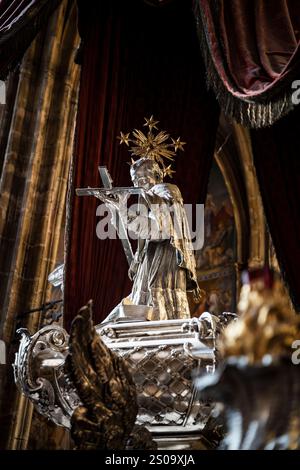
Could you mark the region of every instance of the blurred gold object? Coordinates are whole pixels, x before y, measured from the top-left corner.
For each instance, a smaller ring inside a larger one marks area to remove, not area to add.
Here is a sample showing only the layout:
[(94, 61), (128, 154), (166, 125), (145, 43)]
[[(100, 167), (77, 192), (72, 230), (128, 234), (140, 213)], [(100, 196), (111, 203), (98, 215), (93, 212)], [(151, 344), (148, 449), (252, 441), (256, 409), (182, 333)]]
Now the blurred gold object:
[(249, 364), (253, 364), (262, 362), (264, 358), (274, 359), (292, 354), (292, 343), (296, 340), (300, 338), (300, 318), (292, 309), (290, 300), (281, 280), (276, 278), (271, 286), (266, 286), (265, 280), (262, 277), (258, 278), (242, 287), (238, 307), (239, 317), (237, 321), (228, 325), (219, 339), (218, 344), (218, 348), (221, 354), (224, 358), (232, 356), (246, 356)]
[(293, 358), (294, 342), (300, 339), (300, 319), (291, 306), (290, 300), (280, 278), (273, 279), (273, 273), (268, 269), (264, 268), (245, 273), (248, 282), (242, 287), (238, 308), (239, 318), (227, 326), (219, 337), (218, 347), (223, 359), (215, 374), (209, 377), (199, 377), (195, 382), (203, 400), (209, 399), (217, 403), (216, 416), (225, 423), (226, 434), (220, 445), (221, 450), (288, 450), (300, 448), (300, 412), (299, 401), (300, 391), (299, 368)]

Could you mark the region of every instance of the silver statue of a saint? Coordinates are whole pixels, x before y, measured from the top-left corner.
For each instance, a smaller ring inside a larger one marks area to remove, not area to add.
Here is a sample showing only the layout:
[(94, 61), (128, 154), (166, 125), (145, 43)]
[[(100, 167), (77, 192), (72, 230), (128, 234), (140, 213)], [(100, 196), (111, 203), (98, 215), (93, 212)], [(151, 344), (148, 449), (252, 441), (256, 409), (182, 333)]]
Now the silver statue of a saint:
[(133, 209), (127, 206), (128, 192), (120, 193), (113, 200), (104, 193), (99, 196), (105, 204), (117, 211), (129, 233), (134, 234), (138, 241), (136, 252), (129, 268), (129, 275), (133, 282), (133, 287), (131, 293), (109, 316), (109, 320), (120, 314), (120, 309), (134, 310), (130, 306), (145, 306), (151, 308), (143, 309), (148, 320), (162, 320), (182, 318), (189, 318), (190, 314), (187, 296), (187, 291), (193, 291), (195, 296), (199, 295), (199, 291), (196, 275), (195, 261), (188, 223), (182, 197), (179, 188), (173, 184), (163, 183), (163, 172), (156, 161), (146, 158), (141, 158), (131, 165), (130, 172), (133, 185), (142, 189), (138, 204)]
[[(153, 134), (157, 122), (152, 117), (143, 124), (149, 128), (147, 135), (135, 128), (132, 138), (121, 132), (120, 143), (134, 143), (130, 148), (131, 154), (139, 158), (131, 161), (130, 173), (133, 184), (133, 188), (112, 188), (111, 180), (105, 167), (99, 167), (100, 173), (105, 189), (82, 188), (77, 190), (77, 195), (94, 195), (106, 204), (112, 212), (112, 223), (116, 226), (119, 236), (122, 240), (124, 249), (129, 265), (129, 275), (133, 282), (132, 292), (110, 314), (105, 321), (112, 321), (123, 317), (135, 319), (161, 320), (190, 318), (190, 314), (187, 291), (193, 291), (195, 301), (199, 300), (200, 291), (196, 276), (196, 266), (189, 227), (181, 193), (176, 185), (163, 182), (164, 177), (172, 174), (171, 165), (165, 166), (164, 159), (172, 161), (178, 149), (183, 150), (184, 143), (179, 138), (168, 144), (169, 134), (163, 131)], [(137, 248), (134, 256), (128, 239), (123, 236), (127, 231), (137, 239)], [(138, 194), (138, 203), (134, 207), (127, 208), (128, 197), (132, 194)]]

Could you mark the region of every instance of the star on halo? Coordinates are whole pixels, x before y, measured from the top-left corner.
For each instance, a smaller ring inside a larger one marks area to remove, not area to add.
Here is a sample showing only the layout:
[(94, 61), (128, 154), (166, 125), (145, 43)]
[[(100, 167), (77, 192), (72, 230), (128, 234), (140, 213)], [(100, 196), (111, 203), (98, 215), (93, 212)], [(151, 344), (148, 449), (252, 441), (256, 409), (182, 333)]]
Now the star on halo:
[(130, 133), (125, 134), (122, 132), (120, 132), (120, 136), (116, 137), (121, 141), (119, 142), (120, 144), (125, 143), (128, 147), (129, 145), (130, 138), (129, 140)]
[(173, 170), (172, 169), (170, 164), (169, 166), (164, 169), (164, 176), (170, 176), (168, 177), (172, 178), (172, 174), (176, 172)]
[(131, 162), (125, 162), (130, 166), (132, 166), (135, 162), (135, 161), (131, 156)]
[(144, 118), (146, 122), (145, 122), (144, 126), (148, 126), (150, 131), (153, 129), (157, 129), (156, 125), (157, 123), (158, 125), (159, 121), (155, 121), (153, 117), (153, 115), (151, 115), (151, 116), (148, 120), (146, 117)]
[(184, 142), (180, 141), (180, 137), (179, 136), (176, 140), (172, 138), (172, 140), (174, 147), (175, 153), (178, 149), (180, 150), (184, 150), (182, 146), (186, 144), (186, 142)]

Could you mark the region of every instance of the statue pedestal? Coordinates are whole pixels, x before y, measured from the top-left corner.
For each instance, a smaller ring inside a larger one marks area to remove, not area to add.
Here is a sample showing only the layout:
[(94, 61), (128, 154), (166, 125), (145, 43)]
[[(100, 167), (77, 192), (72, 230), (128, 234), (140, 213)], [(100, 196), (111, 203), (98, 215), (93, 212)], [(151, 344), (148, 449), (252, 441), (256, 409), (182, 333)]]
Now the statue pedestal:
[(106, 345), (125, 360), (137, 388), (139, 412), (137, 418), (137, 424), (146, 426), (154, 436), (161, 436), (166, 434), (170, 436), (183, 435), (187, 436), (192, 433), (200, 433), (209, 418), (211, 407), (210, 403), (201, 401), (193, 385), (193, 373), (209, 373), (213, 371), (215, 364), (214, 341), (214, 333), (204, 321), (195, 318), (188, 320), (172, 320), (141, 322), (122, 322), (100, 325), (96, 327), (97, 331)]
[[(124, 359), (137, 389), (138, 414), (135, 423), (146, 427), (161, 447), (166, 448), (167, 443), (175, 442), (176, 448), (195, 448), (195, 441), (201, 441), (201, 433), (207, 422), (211, 412), (211, 402), (201, 400), (194, 386), (193, 378), (194, 374), (210, 374), (215, 369), (215, 323), (207, 311), (200, 319), (152, 321), (121, 321), (101, 324), (95, 327), (105, 345), (115, 353)], [(21, 392), (33, 402), (37, 410), (56, 424), (67, 428), (71, 427), (70, 420), (74, 410), (81, 404), (76, 389), (64, 366), (68, 353), (69, 337), (65, 330), (59, 326), (50, 325), (43, 328), (31, 337), (24, 331), (14, 365), (15, 381)]]

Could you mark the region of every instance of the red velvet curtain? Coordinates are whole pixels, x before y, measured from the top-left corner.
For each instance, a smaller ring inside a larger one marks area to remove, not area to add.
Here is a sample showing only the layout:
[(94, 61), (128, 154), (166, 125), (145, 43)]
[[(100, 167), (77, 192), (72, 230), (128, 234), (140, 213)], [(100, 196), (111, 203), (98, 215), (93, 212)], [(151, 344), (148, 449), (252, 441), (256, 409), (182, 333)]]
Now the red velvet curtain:
[[(300, 133), (300, 110), (295, 106), (298, 100), (291, 99), (295, 91), (292, 85), (293, 80), (300, 80), (300, 0), (195, 0), (194, 5), (202, 51), (206, 65), (209, 83), (214, 90), (225, 114), (233, 117), (239, 122), (247, 126), (261, 128), (251, 132), (255, 165), (267, 221), (282, 271), (290, 289), (290, 293), (296, 308), (300, 310), (300, 279), (298, 272), (300, 257), (299, 243), (300, 233), (299, 215), (300, 211), (300, 161), (298, 147), (298, 141)], [(284, 117), (290, 111), (289, 115)]]
[(251, 134), (254, 160), (266, 217), (278, 260), (295, 307), (300, 312), (300, 278), (299, 274), (300, 258), (300, 246), (299, 242), (300, 236), (300, 164), (299, 143), (300, 129), (300, 106), (291, 113), (267, 129), (252, 130)]
[(162, 8), (154, 8), (139, 0), (127, 2), (114, 0), (92, 3), (79, 1), (79, 28), (84, 44), (73, 176), (69, 201), (68, 248), (66, 267), (65, 298), (65, 324), (67, 328), (80, 307), (93, 298), (95, 321), (100, 322), (121, 299), (131, 291), (127, 273), (127, 263), (119, 240), (99, 240), (96, 235), (96, 212), (97, 202), (95, 198), (74, 196), (74, 188), (101, 185), (97, 167), (104, 164), (108, 166), (116, 185), (131, 185), (127, 162), (131, 159), (128, 151), (119, 144), (116, 138), (120, 131), (130, 131), (134, 128), (142, 128), (144, 117), (152, 115), (160, 121), (159, 127), (187, 142), (184, 153), (178, 156), (174, 181), (181, 188), (186, 202), (204, 201), (213, 152), (219, 111), (214, 97), (205, 89), (205, 73), (202, 67), (191, 2), (186, 0), (177, 0)]
[(0, 79), (5, 80), (10, 70), (14, 68), (21, 59), (24, 53), (29, 45), (43, 25), (49, 21), (49, 17), (62, 0), (0, 0)]
[(300, 70), (300, 0), (218, 0), (214, 1), (206, 0), (195, 0), (195, 13), (197, 18), (201, 44), (207, 67), (209, 82), (215, 90), (225, 112), (243, 124), (253, 127), (259, 127), (270, 125), (293, 108), (291, 96), (294, 91), (291, 86), (292, 81), (299, 78)]

